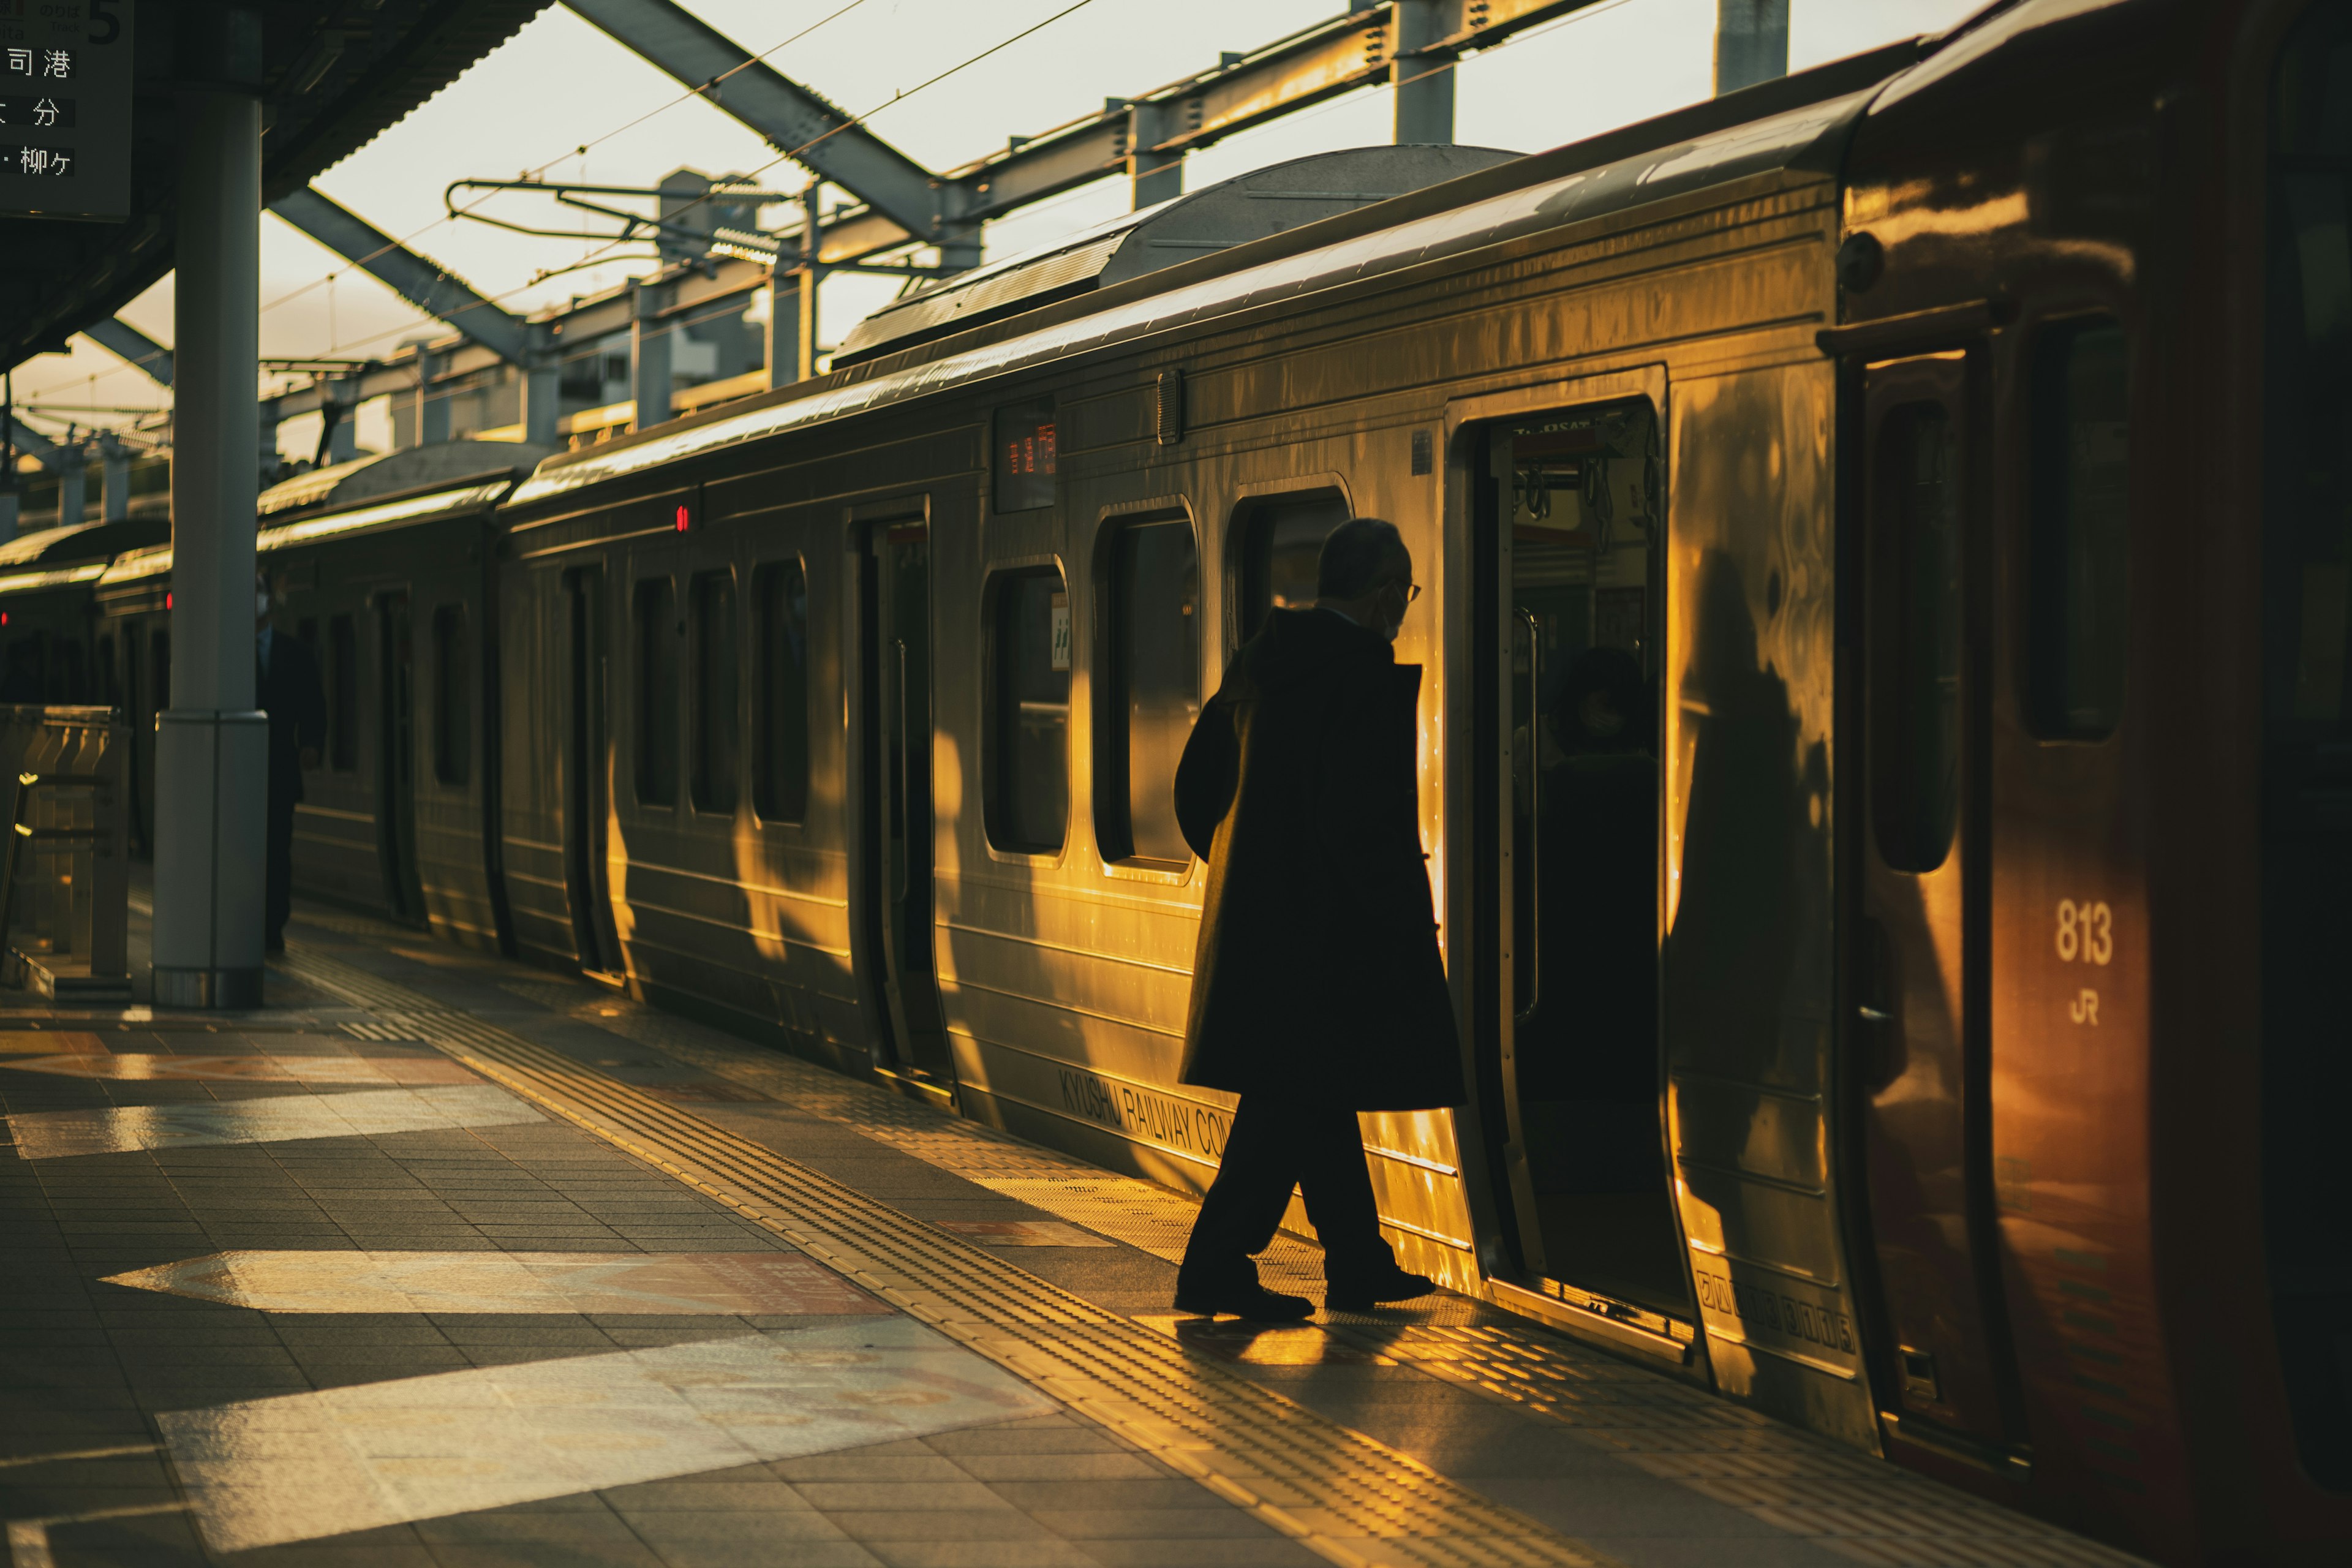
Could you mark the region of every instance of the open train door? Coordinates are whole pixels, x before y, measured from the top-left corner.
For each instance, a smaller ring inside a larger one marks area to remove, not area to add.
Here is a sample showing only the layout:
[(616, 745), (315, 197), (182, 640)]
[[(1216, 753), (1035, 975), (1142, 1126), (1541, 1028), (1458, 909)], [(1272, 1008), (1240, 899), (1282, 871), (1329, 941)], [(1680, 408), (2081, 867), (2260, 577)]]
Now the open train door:
[(1865, 1321), (1882, 1426), (1891, 1443), (2022, 1477), (2029, 1452), (2001, 1283), (1991, 1120), (1990, 677), (1994, 625), (1985, 354), (1980, 345), (1880, 361), (1861, 369), (1862, 501), (1859, 513), (1860, 678), (1846, 716), (1855, 726), (1863, 812), (1848, 854), (1848, 1058), (1867, 1187), (1865, 1237), (1877, 1287)]

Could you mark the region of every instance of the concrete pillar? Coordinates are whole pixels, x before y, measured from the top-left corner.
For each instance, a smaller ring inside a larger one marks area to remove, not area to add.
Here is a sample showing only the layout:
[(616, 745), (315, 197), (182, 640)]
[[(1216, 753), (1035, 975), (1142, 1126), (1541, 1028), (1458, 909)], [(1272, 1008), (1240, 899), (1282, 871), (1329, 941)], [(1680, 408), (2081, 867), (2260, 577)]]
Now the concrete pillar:
[(173, 604), (171, 613), (173, 708), (158, 716), (154, 917), (154, 991), (159, 1006), (253, 1007), (261, 1002), (268, 719), (255, 709), (255, 544), (258, 415), (257, 402), (261, 116), (258, 99), (235, 90), (186, 90), (180, 99), (178, 230), (175, 295), (175, 426), (173, 470)]
[(1717, 0), (1718, 18), (1715, 60), (1715, 91), (1717, 96), (1785, 76), (1788, 71), (1789, 0)]
[(61, 444), (58, 458), (55, 466), (58, 482), (58, 526), (71, 526), (83, 521), (87, 507), (86, 456), (79, 445), (68, 446)]
[(551, 358), (543, 363), (531, 363), (518, 369), (522, 383), (520, 420), (526, 442), (553, 447), (563, 444), (560, 431), (561, 407), (561, 365)]
[(1449, 52), (1419, 53), (1447, 32), (1453, 6), (1433, 0), (1399, 0), (1397, 53), (1390, 72), (1395, 89), (1393, 141), (1398, 145), (1450, 144), (1454, 141), (1454, 56)]
[(108, 522), (127, 520), (130, 501), (130, 453), (110, 431), (100, 437), (102, 474), (102, 519)]
[(673, 336), (659, 316), (669, 289), (640, 282), (633, 291), (633, 321), (631, 344), (631, 386), (635, 405), (632, 429), (645, 430), (669, 418), (671, 410)]
[(801, 379), (800, 341), (801, 337), (800, 305), (803, 274), (784, 269), (782, 263), (791, 258), (782, 257), (778, 269), (771, 275), (769, 319), (766, 327), (766, 361), (771, 389), (782, 386)]

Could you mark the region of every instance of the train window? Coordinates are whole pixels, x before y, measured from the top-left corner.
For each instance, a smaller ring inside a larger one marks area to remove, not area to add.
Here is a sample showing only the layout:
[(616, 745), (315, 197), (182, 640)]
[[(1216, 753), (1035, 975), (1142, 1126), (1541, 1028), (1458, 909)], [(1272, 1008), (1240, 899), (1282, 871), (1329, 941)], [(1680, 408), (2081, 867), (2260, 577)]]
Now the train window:
[(992, 754), (983, 760), (988, 784), (986, 823), (991, 842), (1002, 849), (1048, 854), (1058, 852), (1066, 837), (1068, 809), (1068, 733), (1072, 635), (1068, 595), (1060, 572), (1049, 567), (999, 574), (989, 588), (992, 715), (984, 733)]
[(1872, 547), (1884, 563), (1874, 571), (1875, 589), (1871, 731), (1871, 809), (1881, 858), (1895, 870), (1923, 874), (1940, 866), (1948, 852), (1957, 819), (1960, 738), (1961, 569), (1958, 441), (1956, 426), (1942, 404), (1924, 400), (1895, 405), (1884, 417), (1874, 455)]
[(673, 807), (677, 802), (678, 665), (675, 595), (671, 579), (666, 576), (637, 581), (633, 595), (634, 654), (635, 795), (639, 805)]
[(693, 618), (693, 766), (689, 787), (693, 807), (699, 812), (730, 816), (736, 810), (739, 726), (738, 643), (733, 572), (723, 569), (696, 574), (690, 586)]
[(1097, 763), (1097, 832), (1104, 858), (1184, 864), (1192, 854), (1176, 819), (1172, 795), (1174, 772), (1201, 705), (1200, 573), (1197, 551), (1188, 518), (1126, 523), (1110, 535), (1108, 563), (1110, 610)]
[(761, 566), (753, 583), (758, 616), (759, 658), (754, 806), (761, 817), (768, 821), (796, 823), (805, 820), (809, 768), (807, 589), (804, 570), (797, 560)]
[(2125, 687), (2127, 584), (2127, 384), (2125, 331), (2110, 318), (2069, 323), (2045, 332), (2035, 344), (2032, 371), (2029, 715), (2034, 731), (2048, 738), (2095, 739), (2112, 731), (2120, 716)]
[(454, 604), (436, 607), (432, 621), (434, 701), (432, 741), (435, 775), (441, 784), (463, 786), (470, 777), (471, 700), (472, 672), (464, 607)]
[(1055, 501), (1057, 462), (1055, 415), (1049, 400), (1001, 408), (994, 414), (993, 506), (999, 513), (1050, 507)]
[(1252, 501), (1243, 508), (1236, 531), (1242, 592), (1238, 632), (1243, 642), (1257, 635), (1270, 609), (1311, 607), (1316, 598), (1318, 560), (1324, 538), (1350, 514), (1346, 501), (1337, 491), (1328, 489)]
[(333, 770), (346, 773), (357, 770), (358, 686), (355, 625), (352, 616), (343, 613), (329, 619), (325, 681), (329, 701), (329, 763)]

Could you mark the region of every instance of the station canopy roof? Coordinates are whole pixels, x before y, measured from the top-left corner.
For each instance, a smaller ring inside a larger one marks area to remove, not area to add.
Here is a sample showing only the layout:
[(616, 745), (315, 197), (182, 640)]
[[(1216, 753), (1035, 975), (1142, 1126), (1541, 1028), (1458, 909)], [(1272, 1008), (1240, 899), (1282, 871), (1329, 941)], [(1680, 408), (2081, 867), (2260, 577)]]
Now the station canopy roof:
[(173, 269), (176, 235), (178, 103), (189, 42), (216, 33), (233, 10), (257, 21), (261, 50), (256, 90), (264, 100), (263, 196), (265, 205), (295, 191), (404, 118), (549, 5), (550, 0), (245, 0), (233, 5), (197, 0), (136, 0), (131, 214), (121, 223), (0, 217), (0, 368), (12, 368), (36, 353), (63, 352), (71, 335), (112, 314)]

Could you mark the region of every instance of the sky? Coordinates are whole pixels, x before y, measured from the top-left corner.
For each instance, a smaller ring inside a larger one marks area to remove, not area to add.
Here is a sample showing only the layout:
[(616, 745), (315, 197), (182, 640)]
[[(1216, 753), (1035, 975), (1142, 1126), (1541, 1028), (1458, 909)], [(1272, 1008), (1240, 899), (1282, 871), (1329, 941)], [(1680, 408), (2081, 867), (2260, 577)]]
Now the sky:
[[(601, 253), (595, 242), (525, 237), (446, 214), (444, 193), (452, 181), (522, 175), (646, 186), (680, 166), (713, 174), (758, 172), (767, 188), (796, 192), (809, 177), (749, 131), (559, 4), (423, 106), (314, 182), (327, 195), (522, 313), (599, 291), (653, 268), (642, 247), (629, 247), (584, 269), (533, 279)], [(950, 169), (1030, 135), (1214, 65), (1221, 50), (1250, 50), (1337, 14), (1344, 0), (685, 0), (689, 9), (749, 50), (768, 51), (771, 65), (867, 120), (870, 130), (929, 169)], [(1716, 0), (1603, 0), (1459, 64), (1455, 141), (1522, 152), (1544, 151), (1708, 97)], [(374, 280), (271, 215), (262, 217), (261, 353), (268, 357), (364, 358), (442, 331)], [(72, 353), (28, 361), (15, 374), (16, 402), (43, 428), (123, 425), (169, 395), (87, 339), (75, 338)], [(1221, 142), (1187, 161), (1187, 190), (1291, 157), (1391, 139), (1391, 90), (1368, 88)], [(1985, 0), (1790, 0), (1790, 68), (1798, 69), (1963, 20)], [(991, 224), (984, 239), (990, 258), (1043, 246), (1128, 207), (1126, 181), (1111, 177)], [(894, 279), (839, 277), (824, 285), (820, 337), (828, 347), (897, 289)], [(173, 294), (168, 277), (121, 312), (157, 342), (173, 342)], [(547, 227), (567, 217), (544, 198), (505, 195), (483, 210)], [(304, 456), (316, 438), (316, 416), (281, 428), (281, 450)], [(356, 433), (362, 447), (388, 444), (382, 407), (362, 410)], [(940, 80), (931, 79), (1042, 21), (1047, 26)]]

